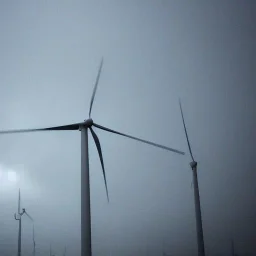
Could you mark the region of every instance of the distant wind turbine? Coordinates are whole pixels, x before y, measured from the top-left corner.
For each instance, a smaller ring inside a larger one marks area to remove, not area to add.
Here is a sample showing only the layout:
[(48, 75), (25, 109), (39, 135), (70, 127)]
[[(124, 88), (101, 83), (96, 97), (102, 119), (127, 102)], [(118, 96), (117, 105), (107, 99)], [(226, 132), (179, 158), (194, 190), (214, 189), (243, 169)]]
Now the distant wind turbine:
[(162, 255), (163, 256), (171, 256), (171, 255), (166, 253), (165, 248), (165, 242), (163, 241)]
[(238, 256), (238, 254), (236, 254), (235, 249), (234, 240), (232, 237), (231, 242), (231, 255), (234, 256)]
[(185, 123), (183, 112), (181, 104), (181, 100), (179, 100), (180, 109), (183, 123), (184, 128), (187, 142), (192, 161), (190, 164), (193, 174), (194, 194), (195, 206), (196, 220), (197, 234), (198, 254), (200, 256), (205, 256), (204, 240), (202, 222), (201, 212), (200, 201), (199, 188), (198, 184), (197, 171), (197, 163), (194, 159), (191, 148), (190, 143), (188, 137), (187, 131)]
[(1, 131), (0, 130), (0, 134), (22, 133), (26, 132), (49, 131), (64, 131), (77, 130), (81, 131), (81, 256), (92, 256), (91, 243), (91, 228), (90, 195), (89, 165), (88, 142), (88, 129), (90, 130), (95, 143), (99, 156), (102, 168), (103, 174), (106, 190), (108, 200), (109, 200), (108, 193), (107, 184), (104, 165), (101, 147), (98, 137), (94, 131), (92, 127), (95, 127), (102, 130), (119, 135), (138, 141), (160, 148), (180, 154), (184, 155), (184, 152), (158, 144), (145, 140), (129, 135), (113, 130), (95, 123), (93, 121), (91, 118), (91, 113), (94, 100), (103, 64), (103, 58), (102, 58), (98, 72), (92, 95), (90, 103), (89, 114), (89, 119), (85, 120), (84, 122), (53, 127), (34, 129), (11, 130)]
[(20, 210), (20, 188), (19, 190), (18, 207), (18, 214), (15, 213), (14, 216), (15, 220), (19, 221), (18, 239), (18, 251), (17, 255), (20, 256), (21, 256), (21, 222), (23, 214), (27, 215), (27, 216), (33, 223), (33, 220), (31, 216), (26, 212), (25, 208), (22, 209), (22, 213)]
[(63, 256), (66, 256), (66, 247), (65, 245)]
[(52, 254), (52, 248), (50, 243), (50, 256), (54, 256), (56, 255)]
[(36, 244), (35, 243), (35, 239), (34, 226), (34, 222), (33, 224), (33, 256), (37, 255), (36, 254), (35, 249)]

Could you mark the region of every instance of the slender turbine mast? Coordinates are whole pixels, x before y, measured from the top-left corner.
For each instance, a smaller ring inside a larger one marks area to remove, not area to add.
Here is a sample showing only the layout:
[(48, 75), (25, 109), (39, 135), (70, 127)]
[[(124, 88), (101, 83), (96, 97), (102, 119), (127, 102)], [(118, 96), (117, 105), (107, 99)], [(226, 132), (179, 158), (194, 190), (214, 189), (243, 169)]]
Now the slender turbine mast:
[(56, 255), (52, 254), (52, 248), (50, 243), (50, 256), (54, 256)]
[(18, 239), (18, 250), (17, 255), (20, 256), (21, 256), (21, 223), (23, 214), (27, 215), (27, 216), (33, 223), (33, 220), (31, 216), (26, 212), (25, 208), (22, 209), (22, 211), (20, 211), (20, 189), (19, 189), (18, 206), (18, 214), (15, 213), (14, 216), (15, 220), (19, 221)]
[(234, 245), (234, 241), (232, 238), (231, 243), (231, 254), (232, 256), (236, 256), (235, 251)]
[(66, 247), (65, 245), (63, 256), (66, 256)]
[(110, 129), (93, 122), (91, 118), (91, 113), (94, 100), (103, 64), (103, 58), (102, 58), (98, 72), (92, 95), (90, 103), (89, 114), (89, 119), (85, 120), (84, 122), (53, 127), (34, 129), (11, 130), (1, 131), (0, 130), (0, 134), (22, 133), (26, 132), (49, 131), (66, 131), (77, 130), (81, 131), (81, 256), (92, 256), (91, 241), (91, 228), (90, 193), (89, 166), (88, 139), (88, 130), (90, 130), (98, 152), (102, 168), (104, 180), (108, 201), (109, 201), (108, 193), (107, 184), (104, 165), (101, 147), (99, 139), (92, 127), (95, 127), (102, 130), (119, 135), (157, 147), (183, 155), (184, 155), (184, 152), (171, 148), (142, 139), (129, 135)]
[(194, 159), (193, 157), (191, 148), (190, 143), (188, 137), (187, 131), (184, 119), (183, 111), (182, 110), (181, 101), (179, 100), (180, 109), (183, 123), (184, 128), (188, 146), (192, 161), (190, 164), (193, 174), (194, 194), (195, 206), (196, 220), (197, 234), (198, 254), (200, 256), (205, 256), (204, 240), (202, 222), (201, 212), (200, 201), (199, 188), (198, 184), (197, 171), (197, 163)]
[(171, 256), (171, 255), (166, 253), (165, 248), (165, 242), (163, 241), (162, 255), (163, 256)]
[(35, 243), (35, 239), (34, 226), (34, 222), (33, 224), (33, 256), (37, 255), (36, 254), (35, 249), (36, 244)]

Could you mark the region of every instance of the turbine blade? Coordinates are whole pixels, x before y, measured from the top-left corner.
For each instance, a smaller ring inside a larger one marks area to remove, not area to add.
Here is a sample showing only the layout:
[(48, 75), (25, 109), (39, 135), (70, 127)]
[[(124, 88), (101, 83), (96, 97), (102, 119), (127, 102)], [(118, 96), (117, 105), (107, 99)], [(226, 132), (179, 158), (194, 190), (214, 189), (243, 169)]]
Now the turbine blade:
[(33, 222), (35, 221), (33, 219), (26, 211), (24, 212), (29, 219)]
[(94, 100), (97, 89), (100, 76), (103, 64), (103, 57), (102, 57), (100, 65), (97, 76), (93, 91), (93, 93), (91, 99), (89, 113), (89, 117), (91, 117), (91, 113), (92, 107)]
[(190, 144), (188, 136), (186, 127), (184, 117), (182, 108), (181, 104), (181, 100), (179, 99), (180, 110), (181, 112), (183, 124), (185, 132), (187, 142), (189, 149), (190, 154), (193, 161), (194, 161), (194, 160)]
[(20, 214), (20, 188), (19, 190), (18, 203), (18, 214)]
[(24, 129), (10, 130), (6, 130), (0, 131), (0, 134), (4, 134), (19, 133), (33, 132), (44, 131), (55, 131), (60, 130), (58, 131), (65, 130), (78, 130), (80, 125), (84, 123), (76, 123), (78, 124), (73, 124), (61, 126), (51, 127), (46, 128), (30, 129)]
[(105, 185), (106, 191), (108, 201), (109, 203), (109, 198), (107, 184), (105, 171), (103, 159), (101, 147), (99, 140), (96, 134), (90, 126), (89, 128), (91, 132), (95, 143), (97, 148), (100, 159), (101, 164), (104, 178)]
[(119, 132), (105, 127), (97, 124), (95, 123), (93, 123), (94, 126), (102, 130), (103, 130), (116, 134), (132, 139), (148, 144), (156, 147), (164, 149), (170, 151), (180, 154), (184, 155), (185, 153), (181, 151), (171, 148), (158, 144), (145, 140), (132, 136), (122, 133)]

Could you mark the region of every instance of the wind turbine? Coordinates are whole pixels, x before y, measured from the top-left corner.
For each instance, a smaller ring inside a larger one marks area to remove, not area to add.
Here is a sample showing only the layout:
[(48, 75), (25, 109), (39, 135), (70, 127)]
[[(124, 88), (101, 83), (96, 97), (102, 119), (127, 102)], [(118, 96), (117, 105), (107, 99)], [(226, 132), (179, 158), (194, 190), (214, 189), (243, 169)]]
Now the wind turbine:
[(103, 64), (103, 58), (102, 58), (96, 79), (90, 103), (89, 114), (89, 119), (83, 121), (79, 123), (71, 124), (60, 126), (43, 128), (35, 129), (30, 129), (12, 130), (0, 131), (0, 134), (23, 133), (27, 132), (48, 131), (66, 131), (77, 130), (81, 131), (81, 256), (92, 256), (91, 245), (91, 223), (90, 200), (90, 191), (89, 168), (88, 139), (88, 128), (91, 133), (95, 143), (99, 156), (102, 168), (104, 180), (108, 201), (109, 201), (106, 177), (100, 142), (97, 136), (92, 127), (95, 127), (102, 130), (119, 135), (138, 141), (160, 148), (180, 154), (184, 156), (184, 152), (168, 147), (145, 140), (126, 134), (122, 133), (100, 125), (94, 122), (91, 118), (91, 113), (94, 100)]
[(50, 243), (50, 256), (54, 256), (56, 255), (52, 254), (52, 248)]
[(232, 238), (231, 243), (231, 255), (234, 256), (235, 256), (234, 242)]
[(35, 246), (35, 240), (34, 227), (34, 222), (33, 225), (33, 256), (37, 255), (36, 254), (35, 252), (35, 248), (36, 244)]
[(66, 247), (65, 245), (63, 256), (66, 256)]
[(193, 174), (194, 194), (195, 205), (196, 221), (197, 234), (198, 254), (200, 256), (205, 256), (204, 240), (202, 222), (201, 212), (200, 201), (199, 188), (198, 184), (197, 171), (197, 163), (194, 159), (191, 148), (190, 143), (188, 137), (186, 126), (185, 124), (183, 112), (181, 104), (181, 100), (179, 100), (180, 109), (183, 123), (184, 128), (187, 142), (192, 161), (190, 164)]
[(19, 190), (18, 207), (18, 218), (16, 212), (14, 215), (15, 220), (19, 221), (19, 225), (18, 238), (18, 251), (17, 255), (20, 256), (21, 256), (21, 222), (23, 214), (27, 215), (27, 216), (33, 223), (33, 220), (31, 216), (26, 212), (25, 208), (22, 209), (22, 211), (20, 211), (20, 188)]
[(163, 256), (171, 256), (171, 255), (166, 253), (165, 248), (165, 242), (163, 241), (162, 255)]
[(238, 254), (236, 254), (235, 249), (234, 240), (232, 237), (231, 242), (231, 255), (234, 256), (238, 256)]

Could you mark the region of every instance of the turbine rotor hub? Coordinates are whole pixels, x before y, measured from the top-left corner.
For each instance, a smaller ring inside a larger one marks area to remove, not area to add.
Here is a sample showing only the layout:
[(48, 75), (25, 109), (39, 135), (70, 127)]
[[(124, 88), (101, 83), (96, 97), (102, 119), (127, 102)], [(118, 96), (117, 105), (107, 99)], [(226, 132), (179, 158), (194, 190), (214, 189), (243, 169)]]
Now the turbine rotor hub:
[(190, 164), (191, 168), (193, 169), (197, 167), (197, 162), (196, 161), (192, 161)]
[(84, 126), (87, 128), (91, 127), (93, 125), (93, 121), (90, 117), (89, 119), (84, 120)]

